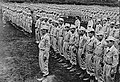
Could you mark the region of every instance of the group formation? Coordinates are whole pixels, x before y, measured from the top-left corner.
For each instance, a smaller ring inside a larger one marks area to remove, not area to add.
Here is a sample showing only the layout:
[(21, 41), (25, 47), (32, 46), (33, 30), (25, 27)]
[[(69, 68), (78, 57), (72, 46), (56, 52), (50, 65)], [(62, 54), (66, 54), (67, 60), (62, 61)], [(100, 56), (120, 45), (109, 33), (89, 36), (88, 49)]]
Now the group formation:
[[(113, 82), (115, 76), (116, 70), (116, 68), (119, 62), (119, 55), (118, 51), (120, 43), (119, 40), (119, 27), (120, 29), (119, 14), (116, 12), (110, 12), (112, 11), (104, 12), (93, 9), (92, 12), (88, 9), (84, 8), (86, 10), (80, 10), (83, 15), (77, 16), (76, 15), (75, 19), (74, 23), (66, 23), (64, 19), (61, 16), (62, 14), (54, 12), (48, 12), (44, 10), (44, 11), (40, 9), (35, 9), (32, 13), (28, 7), (14, 6), (13, 4), (11, 7), (6, 5), (3, 8), (3, 22), (5, 19), (7, 15), (8, 20), (23, 28), (29, 32), (31, 32), (32, 27), (35, 23), (34, 29), (35, 27), (35, 38), (39, 48), (39, 62), (40, 68), (43, 74), (43, 78), (37, 80), (43, 80), (45, 76), (49, 75), (49, 57), (50, 47), (52, 47), (53, 48), (55, 52), (59, 52), (61, 55), (63, 57), (72, 64), (72, 67), (68, 68), (69, 69), (77, 65), (83, 70), (87, 72), (86, 77), (88, 76), (88, 78), (92, 76), (94, 76), (97, 81), (98, 79), (98, 82)], [(83, 21), (83, 18), (86, 14), (87, 18), (87, 25), (86, 27), (82, 27), (80, 17)]]
[(5, 23), (7, 21), (11, 22), (18, 26), (22, 28), (27, 32), (32, 33), (32, 23), (33, 21), (31, 12), (30, 8), (26, 6), (22, 6), (17, 4), (3, 4), (2, 8), (3, 18), (3, 23)]

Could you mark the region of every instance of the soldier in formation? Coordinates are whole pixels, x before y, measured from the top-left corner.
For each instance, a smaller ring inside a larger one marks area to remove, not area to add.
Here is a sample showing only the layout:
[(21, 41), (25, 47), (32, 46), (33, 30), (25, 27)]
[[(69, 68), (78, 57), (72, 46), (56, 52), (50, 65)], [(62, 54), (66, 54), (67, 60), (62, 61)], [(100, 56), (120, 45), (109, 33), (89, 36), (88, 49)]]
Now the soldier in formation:
[[(87, 8), (85, 8), (81, 9), (81, 13), (84, 15), (80, 15), (82, 20), (79, 20), (80, 17), (78, 15), (74, 24), (68, 23), (67, 24), (63, 18), (62, 18), (60, 13), (54, 12), (47, 12), (39, 9), (39, 8), (34, 10), (33, 14), (35, 15), (35, 31), (36, 43), (39, 44), (39, 62), (40, 68), (43, 74), (43, 78), (39, 79), (38, 78), (39, 81), (44, 79), (44, 77), (48, 76), (50, 74), (48, 66), (49, 62), (49, 56), (50, 46), (53, 47), (54, 51), (60, 53), (62, 57), (63, 57), (72, 64), (72, 68), (75, 66), (79, 65), (79, 66), (82, 70), (86, 71), (86, 74), (83, 80), (87, 80), (90, 79), (91, 81), (96, 80), (99, 82), (113, 82), (113, 81), (115, 77), (116, 69), (118, 65), (119, 59), (118, 61), (119, 55), (118, 51), (119, 47), (118, 45), (119, 43), (119, 26), (120, 24), (118, 19), (116, 19), (120, 16), (116, 12), (118, 11), (113, 12), (107, 11), (106, 12), (98, 9), (93, 9), (91, 14), (91, 9), (83, 10)], [(4, 18), (8, 17), (11, 22), (16, 24), (18, 26), (22, 27), (25, 31), (32, 32), (31, 28), (32, 26), (33, 19), (31, 15), (29, 7), (25, 7), (27, 6), (25, 5), (22, 7), (14, 5), (8, 5), (11, 7), (4, 5), (2, 9), (3, 13), (3, 21), (7, 19)], [(81, 21), (86, 21), (87, 19), (88, 25), (87, 23), (86, 27), (81, 26)], [(93, 77), (95, 78), (93, 80), (92, 76)]]

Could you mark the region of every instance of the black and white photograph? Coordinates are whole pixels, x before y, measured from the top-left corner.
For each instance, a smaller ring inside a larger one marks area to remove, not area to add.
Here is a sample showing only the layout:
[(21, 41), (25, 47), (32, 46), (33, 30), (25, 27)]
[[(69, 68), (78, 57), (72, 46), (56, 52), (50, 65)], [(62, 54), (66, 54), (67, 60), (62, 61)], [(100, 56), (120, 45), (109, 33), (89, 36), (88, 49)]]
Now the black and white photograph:
[(0, 82), (120, 82), (120, 35), (120, 0), (0, 0)]

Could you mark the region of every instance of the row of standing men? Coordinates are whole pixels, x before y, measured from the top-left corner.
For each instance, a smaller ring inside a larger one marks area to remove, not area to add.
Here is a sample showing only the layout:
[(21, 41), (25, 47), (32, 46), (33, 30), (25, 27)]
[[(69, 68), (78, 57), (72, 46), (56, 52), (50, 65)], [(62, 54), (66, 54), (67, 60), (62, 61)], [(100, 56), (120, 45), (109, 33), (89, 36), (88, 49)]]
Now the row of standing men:
[(113, 82), (115, 73), (116, 73), (116, 68), (118, 64), (118, 60), (119, 56), (118, 52), (119, 34), (119, 25), (120, 25), (119, 21), (111, 21), (109, 17), (107, 18), (99, 19), (95, 19), (98, 21), (95, 23), (95, 27), (93, 28), (94, 23), (92, 19), (92, 17), (90, 17), (90, 19), (86, 28), (80, 25), (80, 21), (78, 15), (76, 18), (75, 24), (73, 24), (65, 23), (63, 18), (59, 18), (56, 20), (46, 17), (40, 17), (40, 19), (38, 15), (38, 19), (35, 26), (36, 28), (36, 43), (39, 43), (39, 61), (40, 67), (43, 73), (43, 76), (45, 76), (49, 74), (48, 64), (49, 58), (49, 54), (50, 46), (52, 46), (54, 50), (55, 51), (60, 53), (61, 55), (62, 56), (72, 64), (72, 67), (79, 65), (83, 70), (87, 70), (86, 71), (89, 76), (94, 76), (97, 81), (98, 79), (98, 82)]
[[(109, 17), (107, 18), (96, 19), (96, 22), (93, 21), (93, 17), (91, 15), (86, 28), (80, 25), (81, 24), (79, 18), (80, 17), (76, 17), (76, 20), (74, 24), (65, 23), (63, 18), (58, 18), (57, 14), (54, 18), (50, 17), (46, 17), (46, 14), (48, 13), (44, 13), (40, 14), (40, 12), (36, 17), (36, 25), (35, 23), (36, 31), (35, 29), (36, 35), (36, 43), (39, 43), (39, 63), (42, 73), (43, 71), (43, 76), (45, 76), (49, 74), (48, 64), (49, 58), (49, 54), (50, 46), (52, 46), (54, 50), (62, 54), (60, 55), (63, 56), (64, 56), (66, 60), (70, 61), (70, 62), (74, 68), (75, 65), (78, 65), (84, 70), (91, 76), (95, 76), (96, 79), (100, 82), (112, 82), (115, 74), (119, 56), (118, 55), (119, 32), (119, 21), (111, 21)], [(2, 12), (3, 10), (3, 21), (8, 20), (16, 24), (16, 25), (21, 27), (25, 30), (31, 33), (32, 31), (32, 25), (33, 19), (32, 21), (31, 13), (29, 10), (29, 8), (25, 8), (26, 10), (28, 9), (28, 12), (26, 12), (22, 11), (18, 6), (18, 9), (15, 8), (17, 7), (3, 7)], [(113, 79), (112, 77), (111, 75), (113, 75)]]

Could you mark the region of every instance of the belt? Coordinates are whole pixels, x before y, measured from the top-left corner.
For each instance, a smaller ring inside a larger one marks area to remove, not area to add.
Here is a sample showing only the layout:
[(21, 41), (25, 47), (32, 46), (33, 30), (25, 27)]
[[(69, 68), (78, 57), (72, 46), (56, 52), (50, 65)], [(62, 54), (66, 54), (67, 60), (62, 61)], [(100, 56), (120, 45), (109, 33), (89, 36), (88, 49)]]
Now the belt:
[(111, 64), (106, 62), (107, 65), (113, 65)]

